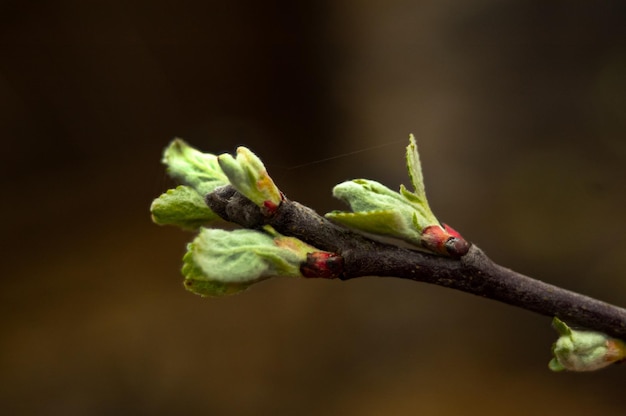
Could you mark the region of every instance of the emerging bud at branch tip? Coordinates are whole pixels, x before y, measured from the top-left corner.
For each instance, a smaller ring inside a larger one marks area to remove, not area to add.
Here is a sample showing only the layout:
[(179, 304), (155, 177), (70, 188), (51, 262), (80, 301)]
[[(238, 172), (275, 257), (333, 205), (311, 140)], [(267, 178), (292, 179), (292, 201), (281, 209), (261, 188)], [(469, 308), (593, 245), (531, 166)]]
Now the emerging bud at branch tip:
[(229, 154), (223, 154), (218, 157), (219, 165), (231, 184), (235, 189), (262, 209), (266, 215), (271, 215), (277, 210), (283, 198), (281, 192), (274, 183), (260, 159), (252, 152), (248, 149), (244, 147), (239, 147), (235, 158)]

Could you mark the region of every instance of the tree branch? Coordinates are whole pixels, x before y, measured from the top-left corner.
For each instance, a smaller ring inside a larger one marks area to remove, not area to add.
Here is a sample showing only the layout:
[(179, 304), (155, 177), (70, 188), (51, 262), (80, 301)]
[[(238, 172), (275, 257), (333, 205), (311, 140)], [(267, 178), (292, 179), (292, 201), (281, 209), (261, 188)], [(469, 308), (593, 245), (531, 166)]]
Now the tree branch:
[(626, 339), (626, 309), (622, 308), (536, 280), (496, 264), (491, 260), (476, 246), (472, 246), (469, 252), (459, 259), (441, 256), (394, 246), (369, 239), (346, 228), (336, 225), (309, 208), (285, 198), (276, 211), (271, 214), (266, 213), (229, 185), (216, 189), (206, 196), (206, 203), (212, 210), (225, 220), (236, 223), (246, 228), (259, 228), (265, 225), (270, 225), (282, 234), (295, 237), (319, 249), (335, 253), (343, 257), (343, 270), (337, 277), (344, 280), (366, 276), (395, 277), (430, 283), (470, 293), (509, 304), (551, 317), (557, 317), (571, 324), (602, 332), (615, 338)]

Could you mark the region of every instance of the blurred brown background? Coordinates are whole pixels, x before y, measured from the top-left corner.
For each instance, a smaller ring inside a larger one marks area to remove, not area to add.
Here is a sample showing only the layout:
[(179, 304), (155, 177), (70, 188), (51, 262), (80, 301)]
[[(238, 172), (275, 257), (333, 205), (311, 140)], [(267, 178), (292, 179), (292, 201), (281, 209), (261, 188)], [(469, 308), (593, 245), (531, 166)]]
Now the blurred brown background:
[[(408, 182), (403, 158), (409, 132), (417, 134), (433, 211), (501, 263), (532, 276), (624, 306), (626, 302), (626, 194), (626, 3), (619, 1), (329, 1), (0, 1), (0, 136), (2, 140), (0, 403), (1, 414), (416, 415), (623, 414), (625, 365), (592, 374), (553, 374), (546, 369), (555, 335), (547, 318), (454, 291), (401, 280), (366, 278), (348, 282), (271, 280), (229, 299), (203, 299), (184, 291), (179, 270), (185, 245), (193, 235), (150, 223), (148, 204), (171, 184), (159, 162), (162, 150), (173, 136), (181, 136), (202, 150), (221, 153), (244, 143), (259, 155), (286, 194), (323, 212), (343, 207), (330, 194), (333, 184), (357, 177), (376, 179), (393, 188)], [(288, 168), (379, 145), (386, 146), (294, 169)]]

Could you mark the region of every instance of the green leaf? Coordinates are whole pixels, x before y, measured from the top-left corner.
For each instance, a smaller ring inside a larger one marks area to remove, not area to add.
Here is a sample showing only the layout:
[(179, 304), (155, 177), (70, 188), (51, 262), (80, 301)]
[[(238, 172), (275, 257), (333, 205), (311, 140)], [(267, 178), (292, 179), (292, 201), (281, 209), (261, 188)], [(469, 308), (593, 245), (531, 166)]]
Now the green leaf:
[(419, 228), (423, 229), (435, 225), (440, 225), (440, 223), (432, 212), (426, 196), (424, 181), (421, 164), (416, 141), (414, 135), (410, 134), (409, 138), (410, 142), (406, 149), (406, 154), (407, 168), (411, 182), (414, 188), (414, 192), (408, 191), (402, 184), (400, 188), (400, 192), (413, 206), (417, 214), (417, 221)]
[(565, 368), (556, 358), (552, 358), (554, 359), (551, 359), (548, 365), (548, 366), (551, 371), (558, 372), (565, 370)]
[(233, 282), (217, 280), (212, 280), (208, 279), (203, 270), (194, 260), (194, 255), (191, 244), (188, 247), (189, 250), (183, 258), (183, 263), (182, 272), (185, 277), (184, 282), (185, 288), (193, 293), (206, 297), (215, 297), (233, 294), (237, 293), (246, 289), (255, 282)]
[(205, 203), (203, 197), (194, 189), (188, 186), (181, 185), (174, 189), (169, 190), (153, 201), (150, 208), (152, 219), (156, 224), (163, 225), (173, 225), (178, 226), (184, 229), (193, 230), (197, 229), (201, 226), (220, 219)]
[(564, 336), (571, 336), (572, 332), (571, 328), (557, 317), (554, 317), (552, 323), (553, 328), (557, 331), (559, 335)]
[(177, 138), (172, 141), (169, 146), (165, 149), (162, 162), (168, 167), (167, 171), (171, 176), (192, 187), (201, 195), (205, 195), (213, 191), (216, 188), (228, 184), (228, 178), (222, 171), (220, 167), (216, 156), (212, 154), (200, 152), (189, 145), (181, 139)]
[(409, 138), (410, 142), (409, 146), (407, 146), (406, 153), (407, 167), (410, 178), (413, 185), (415, 194), (417, 198), (425, 203), (427, 203), (425, 188), (421, 164), (416, 141), (414, 135), (410, 134)]
[(333, 196), (349, 204), (351, 208), (354, 212), (363, 212), (390, 209), (398, 206), (398, 205), (406, 202), (401, 195), (376, 181), (364, 179), (355, 179), (355, 180), (344, 182), (334, 187), (333, 192)]
[[(334, 211), (326, 214), (325, 216), (335, 222), (351, 228), (378, 235), (391, 236), (398, 235), (401, 229), (406, 229), (404, 218), (394, 211), (388, 210), (378, 210), (380, 211), (358, 212), (346, 212)], [(420, 237), (416, 234), (416, 238)]]
[(300, 241), (292, 237), (273, 236), (261, 231), (244, 229), (231, 231), (203, 228), (194, 241), (188, 245), (188, 251), (184, 258), (183, 274), (185, 278), (185, 287), (192, 292), (205, 296), (217, 296), (239, 292), (252, 284), (274, 276), (300, 277), (300, 264), (305, 261), (307, 252), (316, 251), (316, 249), (303, 243), (299, 247), (293, 240)]
[(348, 227), (368, 233), (384, 236), (390, 236), (400, 238), (411, 243), (420, 245), (420, 233), (414, 228), (412, 223), (413, 209), (400, 194), (375, 181), (362, 179), (358, 179), (339, 184), (333, 188), (333, 196), (344, 201), (349, 204), (353, 212), (346, 212), (334, 211), (324, 215), (333, 221)]

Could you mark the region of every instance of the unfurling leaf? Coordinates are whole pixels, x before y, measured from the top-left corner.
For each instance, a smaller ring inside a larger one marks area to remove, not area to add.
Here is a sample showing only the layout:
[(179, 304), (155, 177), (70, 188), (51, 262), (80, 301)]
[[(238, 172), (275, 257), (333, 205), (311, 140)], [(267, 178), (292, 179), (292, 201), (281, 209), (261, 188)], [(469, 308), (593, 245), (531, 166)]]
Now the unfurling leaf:
[(349, 204), (353, 212), (334, 211), (326, 214), (327, 218), (351, 228), (364, 232), (378, 235), (396, 237), (419, 246), (421, 241), (421, 234), (412, 222), (415, 212), (412, 206), (398, 193), (375, 181), (363, 179), (356, 180), (344, 182), (334, 187), (333, 196)]
[(430, 209), (426, 196), (421, 165), (414, 136), (410, 134), (410, 143), (406, 150), (407, 167), (414, 191), (410, 191), (401, 184), (400, 192), (396, 192), (377, 182), (363, 179), (358, 179), (338, 184), (333, 190), (333, 195), (349, 204), (352, 212), (335, 211), (325, 214), (327, 218), (356, 230), (376, 235), (392, 237), (403, 240), (419, 248), (442, 255), (460, 257), (468, 252), (470, 245), (460, 234), (445, 224), (439, 222)]
[[(310, 253), (319, 253), (319, 250), (295, 238), (282, 236), (269, 227), (262, 231), (245, 229), (230, 231), (215, 229), (201, 229), (200, 233), (193, 242), (189, 244), (182, 271), (185, 278), (184, 284), (187, 289), (202, 296), (217, 296), (236, 293), (255, 283), (271, 277), (302, 277), (301, 267), (306, 266)], [(328, 277), (322, 275), (313, 277)]]

